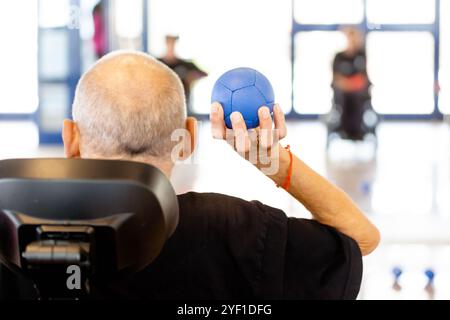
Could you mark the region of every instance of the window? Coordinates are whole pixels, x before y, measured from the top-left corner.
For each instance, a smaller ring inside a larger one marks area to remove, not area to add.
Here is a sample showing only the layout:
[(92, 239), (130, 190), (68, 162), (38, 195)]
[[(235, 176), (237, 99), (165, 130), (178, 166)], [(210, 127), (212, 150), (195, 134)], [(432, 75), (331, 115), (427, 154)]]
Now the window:
[(363, 18), (363, 0), (357, 0), (297, 0), (294, 4), (294, 17), (298, 23), (307, 24), (351, 24), (360, 23)]
[(165, 34), (178, 34), (180, 38), (177, 49), (179, 55), (186, 59), (193, 59), (196, 64), (207, 72), (210, 76), (197, 82), (192, 92), (193, 111), (197, 113), (209, 113), (211, 92), (215, 81), (224, 72), (232, 68), (244, 66), (255, 68), (265, 74), (269, 79), (274, 87), (276, 99), (287, 113), (291, 107), (291, 80), (290, 49), (291, 1), (264, 0), (235, 0), (221, 1), (199, 0), (151, 0), (149, 4), (149, 44), (150, 52), (157, 56), (164, 54), (165, 48)]
[(441, 89), (439, 99), (439, 106), (441, 111), (446, 114), (450, 114), (450, 46), (450, 0), (445, 0), (441, 2), (441, 7), (440, 11), (441, 15), (440, 22), (441, 23), (440, 30), (440, 60), (439, 81)]
[(68, 51), (70, 46), (66, 30), (62, 29), (40, 29), (40, 44), (40, 75), (41, 79), (64, 79), (69, 76), (70, 71), (68, 59), (69, 55)]
[(375, 110), (380, 113), (391, 114), (428, 114), (434, 111), (434, 77), (433, 73), (434, 67), (434, 42), (431, 33), (423, 32), (371, 32), (367, 38), (367, 56), (369, 77), (373, 84), (372, 93), (372, 103)]
[[(335, 29), (348, 24), (355, 24), (367, 33), (366, 46), (369, 77), (372, 83), (372, 104), (377, 112), (388, 115), (422, 115), (426, 117), (434, 117), (435, 105), (435, 34), (435, 23), (436, 3), (441, 3), (441, 58), (450, 55), (450, 16), (450, 1), (444, 0), (437, 2), (433, 0), (367, 0), (363, 1), (351, 0), (294, 0), (295, 43), (294, 64), (294, 84), (293, 91), (295, 111), (304, 114), (323, 114), (330, 110), (333, 92), (330, 87), (332, 75), (331, 62), (335, 53), (343, 49), (345, 41)], [(440, 81), (442, 89), (440, 99), (441, 109), (450, 114), (450, 66), (441, 60)], [(367, 17), (367, 26), (364, 22), (364, 12)]]
[(60, 129), (64, 118), (68, 117), (71, 101), (71, 96), (74, 89), (74, 85), (71, 80), (77, 75), (78, 69), (78, 54), (77, 50), (78, 46), (80, 10), (78, 6), (74, 6), (79, 2), (68, 0), (39, 0), (39, 91), (40, 99), (38, 116), (39, 132), (40, 142), (60, 141)]
[(367, 0), (367, 15), (369, 23), (378, 24), (410, 24), (429, 23), (433, 23), (435, 19), (435, 0)]
[(38, 108), (38, 80), (37, 47), (38, 40), (37, 25), (38, 8), (37, 1), (16, 0), (14, 1), (0, 1), (0, 37), (3, 45), (0, 51), (0, 89), (0, 113), (33, 113)]
[(346, 42), (344, 35), (340, 32), (315, 31), (313, 32), (302, 32), (297, 34), (295, 39), (296, 47), (294, 70), (294, 105), (295, 111), (304, 114), (321, 114), (326, 113), (331, 109), (333, 93), (331, 88), (332, 76), (332, 64), (335, 54), (345, 48)]
[(66, 84), (41, 84), (40, 89), (40, 96), (41, 100), (40, 107), (40, 129), (46, 132), (59, 132), (64, 119), (67, 118), (67, 112), (66, 107), (68, 102), (69, 90)]
[(136, 38), (141, 36), (142, 30), (142, 16), (143, 0), (114, 0), (115, 6), (115, 29), (119, 37), (126, 38)]
[(22, 121), (18, 122), (14, 121), (1, 122), (0, 129), (0, 159), (26, 157), (30, 157), (30, 150), (35, 150), (39, 143), (39, 137), (38, 128), (35, 123), (28, 121), (24, 122)]
[(39, 26), (42, 28), (51, 28), (66, 27), (69, 22), (70, 14), (70, 0), (40, 0), (34, 2), (39, 2)]
[(127, 49), (142, 50), (143, 16), (143, 0), (115, 0), (110, 1), (113, 20), (111, 24), (113, 27), (111, 40), (112, 49)]

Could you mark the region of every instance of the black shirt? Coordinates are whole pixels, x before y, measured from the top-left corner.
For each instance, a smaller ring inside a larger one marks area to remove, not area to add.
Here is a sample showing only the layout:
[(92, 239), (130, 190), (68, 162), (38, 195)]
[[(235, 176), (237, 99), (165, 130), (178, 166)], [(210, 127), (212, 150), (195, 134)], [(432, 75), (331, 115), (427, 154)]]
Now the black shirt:
[[(371, 86), (371, 83), (367, 71), (367, 60), (365, 50), (360, 50), (353, 54), (350, 54), (344, 51), (337, 54), (336, 55), (333, 62), (333, 74), (340, 75), (344, 77), (349, 78), (356, 75), (360, 75), (367, 80), (366, 84), (363, 90), (360, 90), (360, 93), (363, 92), (367, 95)], [(335, 87), (333, 82), (332, 86), (335, 90), (340, 88)]]
[(109, 285), (101, 290), (103, 295), (110, 297), (158, 299), (347, 299), (355, 299), (359, 291), (362, 275), (362, 257), (356, 242), (332, 228), (320, 224), (313, 220), (289, 218), (280, 210), (266, 206), (257, 201), (249, 202), (238, 198), (217, 194), (188, 193), (179, 196), (180, 217), (178, 226), (174, 234), (166, 243), (160, 255), (150, 266), (125, 281)]
[(339, 74), (343, 76), (348, 77), (352, 76), (356, 74), (362, 74), (367, 77), (367, 70), (366, 55), (364, 50), (360, 50), (354, 54), (349, 54), (345, 52), (341, 52), (336, 55), (333, 62), (333, 72)]

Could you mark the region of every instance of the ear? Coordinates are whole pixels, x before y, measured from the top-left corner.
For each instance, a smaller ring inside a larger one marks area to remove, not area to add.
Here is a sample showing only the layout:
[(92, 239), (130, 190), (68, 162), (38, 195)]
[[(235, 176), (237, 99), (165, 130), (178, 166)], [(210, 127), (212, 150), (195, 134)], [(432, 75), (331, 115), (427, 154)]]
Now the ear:
[(179, 158), (181, 160), (185, 160), (191, 156), (195, 149), (197, 141), (197, 121), (196, 119), (192, 117), (187, 117), (185, 127), (188, 134), (183, 138), (183, 147), (180, 151)]
[(79, 146), (80, 136), (78, 127), (76, 123), (70, 120), (64, 120), (62, 134), (64, 145), (64, 150), (66, 158), (80, 158), (80, 144)]

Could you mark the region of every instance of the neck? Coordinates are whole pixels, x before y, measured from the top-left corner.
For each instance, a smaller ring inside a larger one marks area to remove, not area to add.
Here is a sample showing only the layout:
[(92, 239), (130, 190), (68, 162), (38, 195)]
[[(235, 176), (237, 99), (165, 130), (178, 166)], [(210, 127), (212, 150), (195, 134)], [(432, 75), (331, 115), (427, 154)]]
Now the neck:
[(358, 51), (358, 49), (356, 48), (349, 48), (345, 51), (347, 55), (353, 55), (357, 53)]
[(168, 51), (165, 56), (165, 59), (168, 60), (175, 60), (177, 59), (176, 55), (174, 51)]
[(120, 156), (112, 156), (106, 157), (98, 155), (92, 154), (87, 155), (83, 155), (82, 158), (91, 159), (119, 160), (137, 162), (147, 164), (153, 166), (157, 168), (170, 180), (174, 165), (170, 159), (166, 159), (147, 156), (138, 156), (134, 157)]
[(125, 160), (144, 163), (153, 166), (157, 168), (169, 179), (171, 178), (172, 172), (174, 166), (172, 162), (170, 160), (162, 159), (151, 157), (141, 157), (137, 156), (139, 157), (134, 157), (130, 159), (122, 159)]

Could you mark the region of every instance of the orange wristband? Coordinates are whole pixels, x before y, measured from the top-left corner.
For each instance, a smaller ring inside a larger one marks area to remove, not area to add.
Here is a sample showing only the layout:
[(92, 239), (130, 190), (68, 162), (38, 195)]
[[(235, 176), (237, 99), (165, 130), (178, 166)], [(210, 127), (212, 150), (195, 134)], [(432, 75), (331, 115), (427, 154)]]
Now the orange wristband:
[[(288, 145), (284, 148), (289, 152), (290, 160), (290, 162), (288, 170), (288, 174), (284, 182), (281, 186), (284, 189), (288, 192), (290, 187), (292, 174), (293, 166), (293, 155), (290, 149), (290, 145)], [(277, 187), (280, 187), (278, 184)]]

